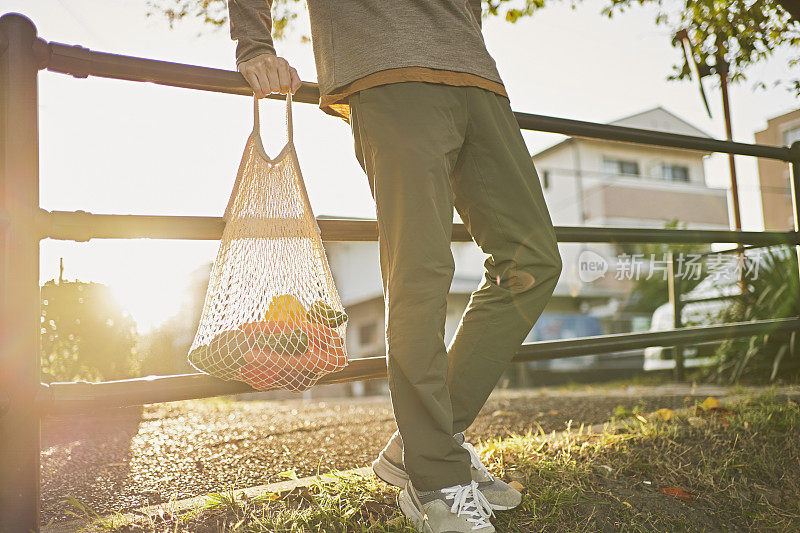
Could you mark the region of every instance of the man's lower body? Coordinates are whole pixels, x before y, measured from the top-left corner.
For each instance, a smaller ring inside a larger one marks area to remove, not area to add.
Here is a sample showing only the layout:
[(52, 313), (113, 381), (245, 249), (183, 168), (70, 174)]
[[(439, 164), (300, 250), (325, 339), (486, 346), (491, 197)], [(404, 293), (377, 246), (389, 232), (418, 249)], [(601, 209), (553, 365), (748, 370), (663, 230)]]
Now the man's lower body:
[[(403, 448), (403, 465), (416, 491), (431, 491), (471, 483), (471, 456), (454, 435), (469, 427), (551, 296), (562, 267), (552, 224), (536, 172), (507, 98), (482, 89), (415, 82), (405, 82), (369, 88), (350, 96), (352, 128), (356, 155), (368, 178), (377, 209), (381, 269), (385, 301), (389, 389)], [(472, 296), (449, 347), (444, 344), (446, 301), (454, 272), (454, 261), (450, 247), (454, 207), (479, 247), (487, 254), (484, 279)]]

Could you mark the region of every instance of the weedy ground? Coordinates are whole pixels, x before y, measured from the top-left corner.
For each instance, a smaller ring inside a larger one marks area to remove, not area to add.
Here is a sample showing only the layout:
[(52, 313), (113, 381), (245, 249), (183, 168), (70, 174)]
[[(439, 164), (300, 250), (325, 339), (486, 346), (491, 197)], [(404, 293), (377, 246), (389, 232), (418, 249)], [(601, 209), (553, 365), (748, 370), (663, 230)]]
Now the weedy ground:
[[(610, 414), (616, 423), (600, 434), (578, 430), (564, 435), (525, 434), (479, 443), (484, 462), (498, 477), (522, 485), (525, 497), (520, 509), (496, 514), (495, 524), (499, 532), (654, 531), (800, 531), (800, 406), (788, 397), (767, 393), (736, 403), (715, 407), (713, 402), (676, 412), (666, 409), (650, 414), (622, 409)], [(247, 500), (233, 492), (210, 495), (203, 506), (180, 512), (167, 511), (156, 517), (131, 518), (118, 515), (96, 520), (93, 526), (116, 532), (164, 531), (185, 532), (413, 532), (396, 507), (396, 490), (372, 478), (334, 474), (321, 476), (309, 487)]]

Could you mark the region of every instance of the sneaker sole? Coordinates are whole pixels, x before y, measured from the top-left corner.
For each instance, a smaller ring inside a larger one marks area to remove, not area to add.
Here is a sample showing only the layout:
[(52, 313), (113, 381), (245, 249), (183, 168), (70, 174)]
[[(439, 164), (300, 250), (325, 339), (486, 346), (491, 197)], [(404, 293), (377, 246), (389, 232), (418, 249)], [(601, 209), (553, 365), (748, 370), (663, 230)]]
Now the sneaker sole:
[(377, 477), (386, 483), (395, 487), (404, 488), (409, 479), (407, 473), (402, 469), (395, 466), (385, 459), (382, 453), (373, 461), (372, 466), (373, 471)]
[(408, 520), (410, 520), (413, 526), (423, 533), (433, 533), (433, 529), (426, 521), (424, 517), (424, 513), (415, 506), (409, 499), (405, 489), (400, 491), (398, 498), (398, 504), (401, 510)]
[(492, 510), (500, 511), (511, 510), (517, 508), (520, 504), (521, 506), (521, 502), (517, 504), (512, 506), (503, 506), (491, 504), (492, 503), (489, 504)]
[[(372, 470), (376, 476), (387, 484), (403, 489), (409, 479), (405, 471), (395, 466), (387, 460), (380, 454), (372, 463)], [(501, 511), (516, 509), (523, 502), (521, 501), (515, 505), (508, 506), (497, 505), (490, 503), (491, 510)]]

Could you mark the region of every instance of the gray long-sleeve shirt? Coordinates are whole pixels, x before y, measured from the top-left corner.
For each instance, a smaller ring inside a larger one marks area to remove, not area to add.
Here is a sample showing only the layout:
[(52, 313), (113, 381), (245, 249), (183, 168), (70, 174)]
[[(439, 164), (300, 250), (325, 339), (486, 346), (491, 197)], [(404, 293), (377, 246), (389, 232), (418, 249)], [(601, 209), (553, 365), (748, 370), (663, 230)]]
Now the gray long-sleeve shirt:
[[(474, 75), (502, 86), (502, 82), (493, 59), (487, 51), (481, 32), (480, 19), (481, 0), (307, 0), (320, 93), (324, 97), (359, 79), (384, 70), (420, 67)], [(231, 38), (237, 41), (236, 59), (237, 64), (263, 53), (275, 54), (271, 33), (271, 0), (229, 0)]]

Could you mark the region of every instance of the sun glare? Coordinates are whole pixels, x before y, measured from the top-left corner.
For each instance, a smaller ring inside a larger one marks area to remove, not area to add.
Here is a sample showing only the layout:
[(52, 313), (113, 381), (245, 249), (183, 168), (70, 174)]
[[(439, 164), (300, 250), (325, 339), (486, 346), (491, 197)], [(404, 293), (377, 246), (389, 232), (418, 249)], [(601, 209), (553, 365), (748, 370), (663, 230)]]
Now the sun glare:
[(184, 280), (178, 279), (174, 276), (151, 276), (139, 274), (139, 276), (125, 280), (119, 280), (109, 284), (119, 304), (127, 310), (136, 322), (138, 331), (143, 333), (163, 323), (179, 311), (180, 305), (186, 296)]
[(212, 241), (164, 241), (142, 239), (126, 241), (111, 240), (82, 243), (68, 243), (60, 241), (46, 241), (42, 243), (40, 279), (42, 283), (59, 277), (59, 259), (63, 258), (64, 268), (63, 279), (102, 283), (111, 288), (121, 306), (127, 310), (136, 322), (139, 332), (144, 333), (157, 326), (176, 314), (188, 297), (187, 289), (193, 277), (212, 261), (218, 244)]

